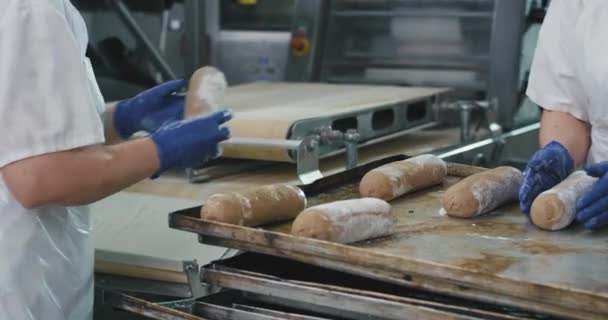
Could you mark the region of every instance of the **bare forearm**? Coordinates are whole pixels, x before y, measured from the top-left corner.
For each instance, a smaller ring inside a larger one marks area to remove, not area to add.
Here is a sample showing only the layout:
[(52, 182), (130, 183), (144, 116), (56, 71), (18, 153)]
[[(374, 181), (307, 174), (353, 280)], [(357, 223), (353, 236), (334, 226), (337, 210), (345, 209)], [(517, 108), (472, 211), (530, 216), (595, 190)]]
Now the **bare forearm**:
[(574, 160), (576, 166), (584, 163), (587, 157), (591, 142), (590, 137), (590, 125), (587, 123), (576, 118), (568, 113), (553, 111), (549, 111), (545, 110), (542, 115), (541, 122), (541, 126), (539, 140), (541, 147), (552, 141), (558, 141), (567, 149)]
[(117, 102), (111, 102), (106, 105), (106, 110), (103, 115), (104, 128), (104, 132), (106, 140), (106, 144), (110, 145), (118, 143), (124, 141), (119, 135), (116, 130), (114, 126), (114, 122), (113, 117)]
[(145, 138), (109, 146), (91, 146), (69, 151), (53, 153), (27, 159), (8, 165), (2, 169), (2, 173), (10, 189), (23, 206), (28, 208), (50, 206), (74, 206), (92, 203), (153, 175), (159, 169), (159, 162), (155, 145), (153, 141)]

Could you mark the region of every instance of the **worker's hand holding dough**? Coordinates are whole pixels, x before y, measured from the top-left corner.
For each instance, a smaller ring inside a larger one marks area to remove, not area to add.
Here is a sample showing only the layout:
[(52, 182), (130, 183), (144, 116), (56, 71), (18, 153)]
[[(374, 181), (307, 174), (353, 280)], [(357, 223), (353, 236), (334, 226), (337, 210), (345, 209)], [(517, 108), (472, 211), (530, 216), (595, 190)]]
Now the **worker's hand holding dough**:
[(587, 166), (585, 170), (589, 176), (600, 178), (594, 184), (590, 191), (583, 195), (576, 205), (577, 213), (576, 220), (581, 223), (584, 223), (585, 228), (590, 229), (596, 229), (608, 225), (608, 163), (606, 161)]
[(194, 117), (207, 115), (210, 113), (223, 109), (224, 94), (227, 87), (227, 82), (223, 73), (219, 70), (211, 66), (207, 66), (199, 69), (193, 74), (189, 82), (184, 113), (184, 117), (187, 119)]
[(217, 112), (209, 116), (172, 122), (166, 124), (149, 136), (156, 144), (160, 165), (159, 171), (154, 175), (157, 176), (167, 170), (173, 168), (187, 168), (206, 160), (210, 157), (214, 157), (218, 152), (218, 143), (229, 138), (231, 130), (221, 125), (230, 120), (232, 116), (229, 112)]
[(148, 90), (130, 99), (124, 100), (118, 103), (114, 112), (113, 119), (114, 126), (119, 135), (124, 139), (127, 139), (137, 132), (142, 131), (153, 132), (157, 130), (165, 123), (183, 119), (184, 107), (184, 96), (177, 93), (183, 89), (186, 83), (184, 80), (173, 80), (165, 83)]
[(529, 214), (534, 199), (541, 193), (555, 186), (569, 176), (573, 170), (574, 162), (572, 158), (565, 147), (558, 142), (553, 141), (535, 153), (527, 165), (524, 174), (522, 185), (519, 191), (520, 207), (522, 212)]

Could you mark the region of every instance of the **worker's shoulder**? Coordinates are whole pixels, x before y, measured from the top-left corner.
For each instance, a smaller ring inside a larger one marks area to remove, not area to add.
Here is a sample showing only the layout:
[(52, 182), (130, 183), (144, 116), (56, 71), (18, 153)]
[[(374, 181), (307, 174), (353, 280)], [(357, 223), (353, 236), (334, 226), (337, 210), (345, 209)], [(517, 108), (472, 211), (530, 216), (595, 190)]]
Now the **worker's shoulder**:
[(552, 0), (549, 6), (549, 11), (556, 11), (563, 14), (576, 14), (576, 12), (582, 10), (585, 4), (589, 1), (581, 0)]
[(0, 21), (5, 22), (11, 21), (13, 19), (20, 19), (37, 15), (56, 15), (64, 17), (71, 8), (71, 3), (67, 0), (2, 0), (0, 3)]

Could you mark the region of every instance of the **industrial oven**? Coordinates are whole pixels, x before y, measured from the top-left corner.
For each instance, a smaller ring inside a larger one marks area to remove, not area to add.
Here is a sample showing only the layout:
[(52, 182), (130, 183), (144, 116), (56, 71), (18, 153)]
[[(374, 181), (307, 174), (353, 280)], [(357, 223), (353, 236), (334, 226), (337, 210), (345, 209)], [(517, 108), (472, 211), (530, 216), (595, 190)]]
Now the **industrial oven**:
[(520, 103), (520, 72), (521, 44), (526, 24), (526, 0), (459, 0), (455, 1), (401, 0), (364, 1), (357, 0), (257, 1), (253, 4), (241, 4), (237, 1), (225, 1), (205, 0), (203, 19), (209, 39), (210, 62), (226, 72), (229, 83), (236, 84), (260, 80), (315, 81), (340, 83), (394, 84), (408, 86), (452, 87), (461, 99), (490, 101), (498, 107), (498, 123), (507, 128), (511, 128), (514, 115)]

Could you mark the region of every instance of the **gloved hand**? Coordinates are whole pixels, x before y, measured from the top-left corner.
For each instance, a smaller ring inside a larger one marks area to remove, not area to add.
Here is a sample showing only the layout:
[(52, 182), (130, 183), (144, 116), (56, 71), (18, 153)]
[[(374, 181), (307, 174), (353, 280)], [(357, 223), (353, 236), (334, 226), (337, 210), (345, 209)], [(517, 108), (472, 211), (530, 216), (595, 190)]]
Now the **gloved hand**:
[(229, 138), (230, 132), (228, 128), (219, 126), (231, 119), (232, 115), (228, 112), (216, 112), (209, 116), (167, 123), (149, 136), (155, 143), (157, 147), (160, 164), (160, 168), (154, 177), (156, 177), (165, 171), (172, 168), (183, 168), (190, 167), (211, 157), (215, 157), (219, 154), (218, 147), (218, 143)]
[(183, 119), (185, 97), (175, 94), (186, 85), (186, 80), (173, 80), (150, 89), (130, 99), (125, 100), (118, 103), (113, 116), (114, 126), (119, 135), (124, 139), (128, 138), (136, 132), (141, 131), (154, 132), (167, 122), (169, 122)]
[(529, 214), (532, 203), (539, 194), (553, 187), (568, 177), (573, 170), (574, 162), (567, 150), (563, 145), (556, 141), (552, 141), (544, 147), (536, 152), (528, 163), (524, 173), (522, 184), (519, 191), (520, 205), (520, 210), (526, 214)]
[(580, 223), (584, 223), (584, 227), (587, 229), (597, 229), (608, 224), (608, 161), (606, 161), (587, 166), (585, 169), (588, 175), (599, 178), (595, 183), (590, 191), (581, 197), (577, 203), (577, 215), (576, 220)]

